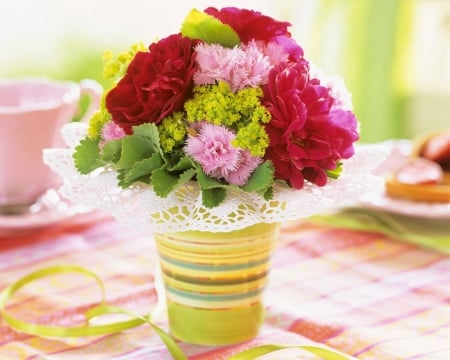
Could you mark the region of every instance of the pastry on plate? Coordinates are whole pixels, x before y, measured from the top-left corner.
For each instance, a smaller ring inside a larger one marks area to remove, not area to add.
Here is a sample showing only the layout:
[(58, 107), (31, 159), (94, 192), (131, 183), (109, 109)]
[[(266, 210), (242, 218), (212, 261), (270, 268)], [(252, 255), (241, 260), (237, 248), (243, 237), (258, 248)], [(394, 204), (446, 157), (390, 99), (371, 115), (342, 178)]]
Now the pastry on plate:
[(396, 198), (402, 198), (414, 201), (431, 202), (439, 202), (443, 203), (450, 202), (450, 129), (449, 131), (435, 132), (415, 141), (410, 160), (395, 171), (391, 176), (386, 179), (386, 192), (388, 196)]

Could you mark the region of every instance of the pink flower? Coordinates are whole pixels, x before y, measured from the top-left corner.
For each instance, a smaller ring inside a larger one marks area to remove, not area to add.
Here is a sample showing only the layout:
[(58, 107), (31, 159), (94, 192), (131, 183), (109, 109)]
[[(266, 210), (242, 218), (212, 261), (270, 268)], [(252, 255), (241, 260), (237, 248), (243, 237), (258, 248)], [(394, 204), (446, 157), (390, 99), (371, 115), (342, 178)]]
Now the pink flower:
[(230, 84), (233, 68), (237, 63), (244, 61), (244, 57), (245, 55), (241, 49), (237, 47), (231, 49), (222, 47), (222, 46), (215, 44), (210, 45), (201, 43), (196, 48), (196, 61), (198, 65), (198, 69), (194, 74), (194, 84), (214, 84), (218, 81), (224, 81)]
[(259, 42), (258, 41), (258, 45), (261, 49), (265, 56), (269, 57), (269, 62), (274, 66), (276, 66), (283, 62), (287, 62), (289, 57), (288, 53), (285, 50), (283, 46), (282, 46), (277, 42), (271, 41), (266, 44)]
[(230, 171), (226, 173), (222, 174), (224, 179), (229, 183), (234, 185), (241, 186), (245, 185), (251, 175), (258, 165), (262, 164), (262, 158), (258, 157), (252, 156), (249, 151), (245, 150), (241, 150), (239, 160), (235, 170)]
[(228, 83), (233, 92), (248, 86), (255, 87), (266, 84), (271, 65), (269, 57), (264, 55), (254, 40), (247, 45), (241, 48), (237, 47), (230, 49), (214, 44), (210, 45), (206, 44), (199, 44), (196, 48), (196, 60), (198, 65), (198, 69), (194, 75), (194, 82), (197, 84), (213, 84), (217, 81), (223, 81)]
[(327, 175), (326, 171), (335, 169), (339, 160), (351, 157), (354, 153), (353, 144), (358, 138), (356, 118), (352, 112), (333, 108), (334, 99), (327, 87), (321, 85), (319, 79), (309, 79), (309, 66), (305, 63), (291, 63), (281, 65), (270, 72), (268, 85), (264, 88), (264, 102), (271, 113), (272, 119), (266, 126), (270, 141), (265, 158), (272, 161), (275, 168), (275, 178), (287, 180), (292, 187), (298, 189), (303, 187), (305, 179), (322, 187), (327, 183)]
[(100, 148), (103, 148), (109, 141), (121, 139), (127, 135), (121, 126), (120, 126), (111, 120), (104, 124), (102, 129), (101, 132), (101, 140), (99, 144)]
[(315, 78), (320, 79), (321, 84), (325, 86), (329, 89), (330, 94), (334, 99), (332, 110), (347, 110), (352, 111), (353, 107), (352, 102), (352, 97), (350, 92), (345, 85), (343, 78), (339, 76), (326, 76), (321, 69), (317, 67), (310, 63), (310, 78)]
[(113, 121), (109, 121), (103, 126), (101, 134), (102, 139), (106, 142), (113, 140), (120, 139), (127, 135), (126, 134), (122, 127), (121, 127), (114, 122)]
[(201, 166), (204, 172), (210, 176), (217, 179), (223, 179), (230, 184), (240, 186), (245, 185), (251, 175), (258, 165), (262, 163), (262, 158), (252, 156), (249, 151), (236, 148), (231, 145), (232, 140), (235, 138), (235, 134), (223, 126), (215, 125), (207, 122), (203, 122), (198, 124), (199, 133), (195, 136), (189, 136), (185, 148), (186, 153), (195, 159)]
[(195, 159), (199, 163), (206, 174), (211, 175), (215, 172), (224, 173), (235, 169), (239, 159), (239, 150), (235, 148), (231, 145), (231, 141), (235, 138), (235, 134), (224, 127), (204, 122), (200, 124), (200, 130), (197, 136), (189, 136), (185, 148), (186, 153)]
[[(273, 66), (270, 58), (263, 53), (261, 49), (258, 45), (256, 41), (252, 40), (247, 44), (242, 46), (245, 53), (245, 60), (239, 69), (243, 74), (241, 82), (245, 83), (241, 87), (249, 86), (256, 87), (267, 83), (268, 75), (270, 71)], [(233, 80), (236, 82), (240, 81), (239, 77)]]

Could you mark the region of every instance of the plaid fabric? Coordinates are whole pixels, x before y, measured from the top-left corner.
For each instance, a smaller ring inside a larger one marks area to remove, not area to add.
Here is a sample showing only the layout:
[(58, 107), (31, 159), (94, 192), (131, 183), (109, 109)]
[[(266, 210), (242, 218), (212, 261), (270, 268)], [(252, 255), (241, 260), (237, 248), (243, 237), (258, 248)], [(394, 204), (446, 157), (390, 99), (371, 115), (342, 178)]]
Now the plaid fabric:
[[(196, 346), (183, 343), (179, 345), (191, 360), (225, 359), (232, 354), (257, 345), (275, 343), (304, 345), (311, 341), (319, 342), (360, 359), (392, 360), (435, 359), (450, 359), (450, 258), (441, 253), (428, 250), (372, 232), (332, 228), (305, 222), (283, 224), (281, 236), (275, 253), (265, 300), (267, 311), (265, 324), (259, 336), (252, 341), (233, 346), (217, 347)], [(150, 312), (156, 303), (155, 274), (158, 267), (156, 250), (152, 234), (128, 229), (108, 217), (95, 217), (91, 223), (88, 218), (83, 221), (64, 224), (14, 236), (3, 234), (0, 238), (0, 290), (30, 272), (50, 265), (63, 264), (81, 265), (98, 274), (105, 283), (107, 302), (143, 314)], [(171, 359), (161, 341), (146, 324), (117, 334), (86, 338), (42, 338), (15, 332), (0, 318), (0, 359)], [(65, 274), (42, 279), (20, 290), (8, 304), (8, 310), (17, 317), (33, 322), (70, 326), (83, 323), (85, 310), (99, 301), (100, 292), (95, 282), (78, 274)], [(263, 357), (275, 359), (318, 359), (294, 348)], [(166, 318), (163, 313), (156, 321), (167, 330)]]

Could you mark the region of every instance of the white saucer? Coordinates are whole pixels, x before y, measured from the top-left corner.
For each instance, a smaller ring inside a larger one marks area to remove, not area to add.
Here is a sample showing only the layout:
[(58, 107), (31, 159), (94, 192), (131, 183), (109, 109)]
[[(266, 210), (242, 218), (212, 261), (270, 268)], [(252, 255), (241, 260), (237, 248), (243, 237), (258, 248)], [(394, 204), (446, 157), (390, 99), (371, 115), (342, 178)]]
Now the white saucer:
[[(387, 212), (393, 214), (426, 219), (450, 219), (450, 203), (427, 202), (411, 201), (405, 199), (389, 197), (383, 192), (374, 192), (363, 195), (359, 200), (359, 205), (370, 209)], [(381, 164), (377, 170), (377, 174), (381, 176), (388, 176), (398, 169), (409, 160), (412, 149), (412, 142), (409, 140), (391, 140), (384, 143), (391, 148), (391, 152), (387, 159)]]
[(86, 215), (91, 213), (92, 209), (85, 206), (74, 205), (62, 200), (55, 190), (49, 190), (42, 198), (25, 213), (14, 215), (0, 215), (0, 235), (12, 235), (41, 228), (46, 227), (70, 220), (76, 216)]
[(378, 210), (395, 214), (430, 219), (450, 219), (450, 203), (439, 203), (408, 201), (409, 200), (391, 198), (384, 194), (376, 193), (371, 193), (364, 195), (359, 199), (360, 205), (371, 209)]

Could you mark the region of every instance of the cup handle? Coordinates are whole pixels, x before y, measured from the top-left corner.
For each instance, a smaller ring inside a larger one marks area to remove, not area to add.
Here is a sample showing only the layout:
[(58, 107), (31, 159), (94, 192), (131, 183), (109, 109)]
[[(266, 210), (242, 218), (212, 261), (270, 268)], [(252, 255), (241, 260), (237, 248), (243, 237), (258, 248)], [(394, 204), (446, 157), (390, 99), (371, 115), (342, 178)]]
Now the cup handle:
[(82, 122), (87, 122), (95, 111), (99, 108), (101, 97), (103, 92), (103, 88), (101, 84), (96, 81), (92, 79), (84, 79), (79, 82), (80, 90), (80, 97), (85, 95), (85, 96), (89, 97), (89, 104), (84, 114), (80, 120)]

